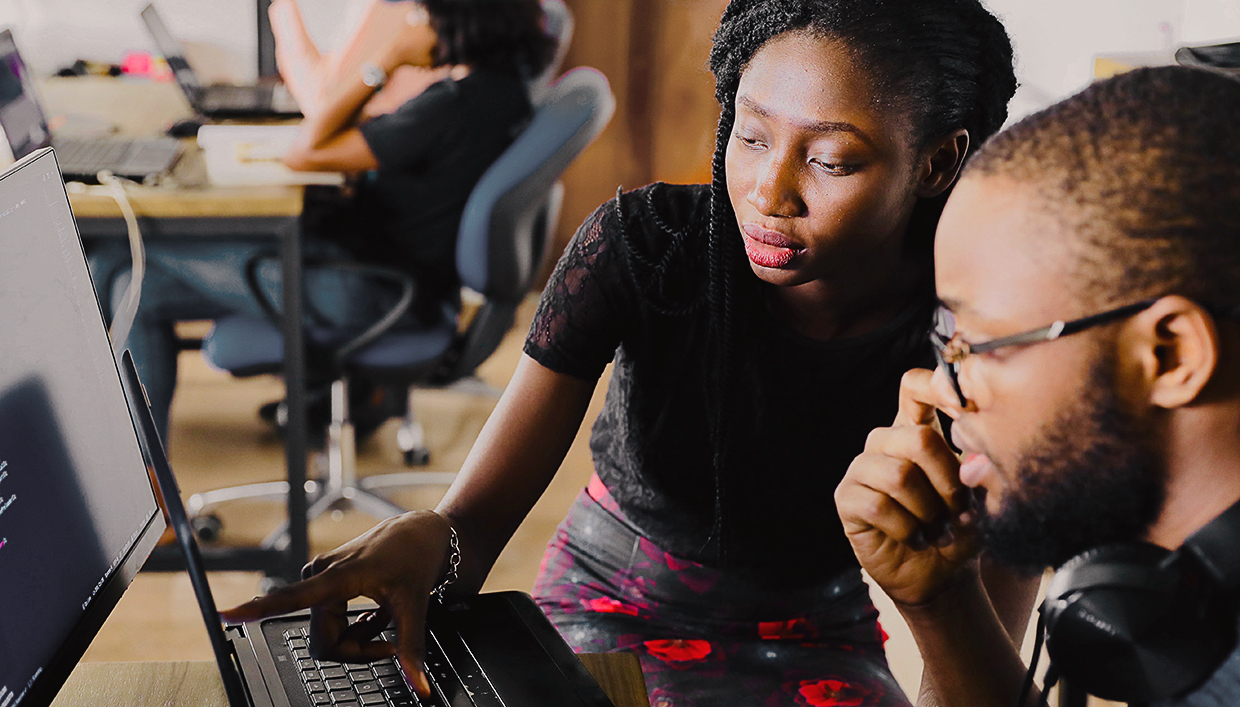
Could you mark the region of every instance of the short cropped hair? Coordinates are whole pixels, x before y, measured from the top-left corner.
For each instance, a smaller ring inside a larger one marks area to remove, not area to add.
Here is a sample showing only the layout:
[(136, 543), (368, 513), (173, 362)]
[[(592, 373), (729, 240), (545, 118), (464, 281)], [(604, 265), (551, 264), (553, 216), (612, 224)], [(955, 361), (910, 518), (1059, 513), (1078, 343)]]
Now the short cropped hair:
[(1046, 210), (1078, 238), (1081, 260), (1075, 274), (1082, 295), (1096, 305), (1179, 293), (1203, 305), (1234, 310), (1240, 299), (1240, 81), (1211, 71), (1172, 66), (1136, 70), (1094, 84), (1078, 94), (1020, 121), (984, 144), (967, 165), (962, 179), (991, 175), (1005, 176), (1033, 189)]
[(556, 50), (556, 39), (546, 33), (543, 11), (539, 0), (421, 0), (428, 12), (432, 28), (437, 32), (437, 42), (433, 62), (435, 66), (466, 64), (529, 78), (536, 76), (550, 63)]

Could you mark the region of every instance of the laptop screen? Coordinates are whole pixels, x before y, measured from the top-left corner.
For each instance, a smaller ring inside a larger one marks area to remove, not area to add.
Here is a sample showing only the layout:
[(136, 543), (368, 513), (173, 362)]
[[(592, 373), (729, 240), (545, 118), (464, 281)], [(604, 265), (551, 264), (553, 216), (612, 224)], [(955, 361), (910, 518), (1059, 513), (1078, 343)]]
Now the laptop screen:
[(159, 51), (164, 57), (173, 73), (175, 80), (187, 97), (193, 97), (201, 88), (201, 83), (188, 63), (183, 46), (169, 30), (153, 4), (149, 4), (141, 11), (140, 15)]
[(164, 528), (146, 471), (64, 186), (50, 149), (20, 162), (0, 178), (0, 707), (48, 703)]
[(51, 144), (51, 135), (44, 115), (37, 101), (32, 77), (18, 52), (11, 31), (6, 29), (0, 32), (0, 126), (4, 131), (15, 159), (19, 159), (39, 148)]

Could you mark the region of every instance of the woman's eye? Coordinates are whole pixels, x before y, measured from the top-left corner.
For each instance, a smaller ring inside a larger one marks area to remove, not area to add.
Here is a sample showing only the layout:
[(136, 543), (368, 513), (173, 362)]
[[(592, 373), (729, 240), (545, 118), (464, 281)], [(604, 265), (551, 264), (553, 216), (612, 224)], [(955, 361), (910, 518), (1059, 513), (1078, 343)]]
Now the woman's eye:
[(840, 176), (850, 174), (856, 171), (855, 166), (823, 158), (811, 157), (808, 162), (816, 168), (830, 175)]
[(764, 144), (759, 138), (740, 133), (735, 133), (734, 136), (740, 143), (748, 147), (760, 147)]

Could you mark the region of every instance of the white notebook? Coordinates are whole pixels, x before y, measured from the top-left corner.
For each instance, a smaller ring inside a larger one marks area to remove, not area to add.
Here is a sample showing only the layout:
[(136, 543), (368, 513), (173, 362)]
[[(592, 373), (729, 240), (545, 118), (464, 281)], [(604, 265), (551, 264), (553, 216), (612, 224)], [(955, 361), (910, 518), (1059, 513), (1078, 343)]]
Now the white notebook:
[(293, 143), (299, 128), (297, 124), (277, 125), (224, 125), (202, 125), (197, 134), (197, 144), (203, 150), (209, 179), (212, 184), (226, 186), (336, 184), (343, 183), (343, 174), (336, 172), (308, 172), (291, 170), (280, 161)]

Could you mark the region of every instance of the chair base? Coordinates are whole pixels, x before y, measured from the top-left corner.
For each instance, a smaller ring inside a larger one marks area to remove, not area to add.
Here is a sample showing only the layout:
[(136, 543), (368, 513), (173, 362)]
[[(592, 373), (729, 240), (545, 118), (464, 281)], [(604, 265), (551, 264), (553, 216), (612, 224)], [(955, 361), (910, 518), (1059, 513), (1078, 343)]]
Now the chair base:
[[(354, 429), (348, 417), (348, 380), (340, 379), (332, 383), (331, 394), (332, 420), (327, 433), (326, 476), (306, 481), (305, 488), (308, 500), (307, 522), (327, 512), (357, 510), (380, 520), (402, 514), (408, 510), (374, 491), (433, 485), (450, 485), (457, 475), (453, 472), (411, 472), (380, 475), (358, 479), (356, 472), (356, 455)], [(201, 540), (213, 541), (220, 531), (220, 520), (210, 511), (217, 505), (242, 499), (260, 499), (279, 500), (287, 497), (289, 489), (288, 481), (274, 481), (218, 489), (191, 495), (186, 502), (187, 509)], [(412, 400), (397, 439), (407, 463), (411, 456), (429, 459), (421, 425), (413, 416)], [(288, 545), (288, 525), (286, 520), (263, 540), (262, 547), (280, 549)]]
[[(414, 415), (414, 396), (419, 387), (409, 386), (408, 391), (408, 398), (405, 415), (397, 432), (397, 444), (402, 453), (405, 465), (410, 467), (428, 465), (430, 458), (430, 452), (425, 442), (424, 428)], [(493, 386), (474, 375), (456, 380), (450, 384), (433, 388), (477, 396), (489, 397), (497, 400), (502, 396), (503, 390)], [(408, 474), (385, 475), (404, 480), (382, 486), (419, 485), (409, 481), (415, 476)]]

